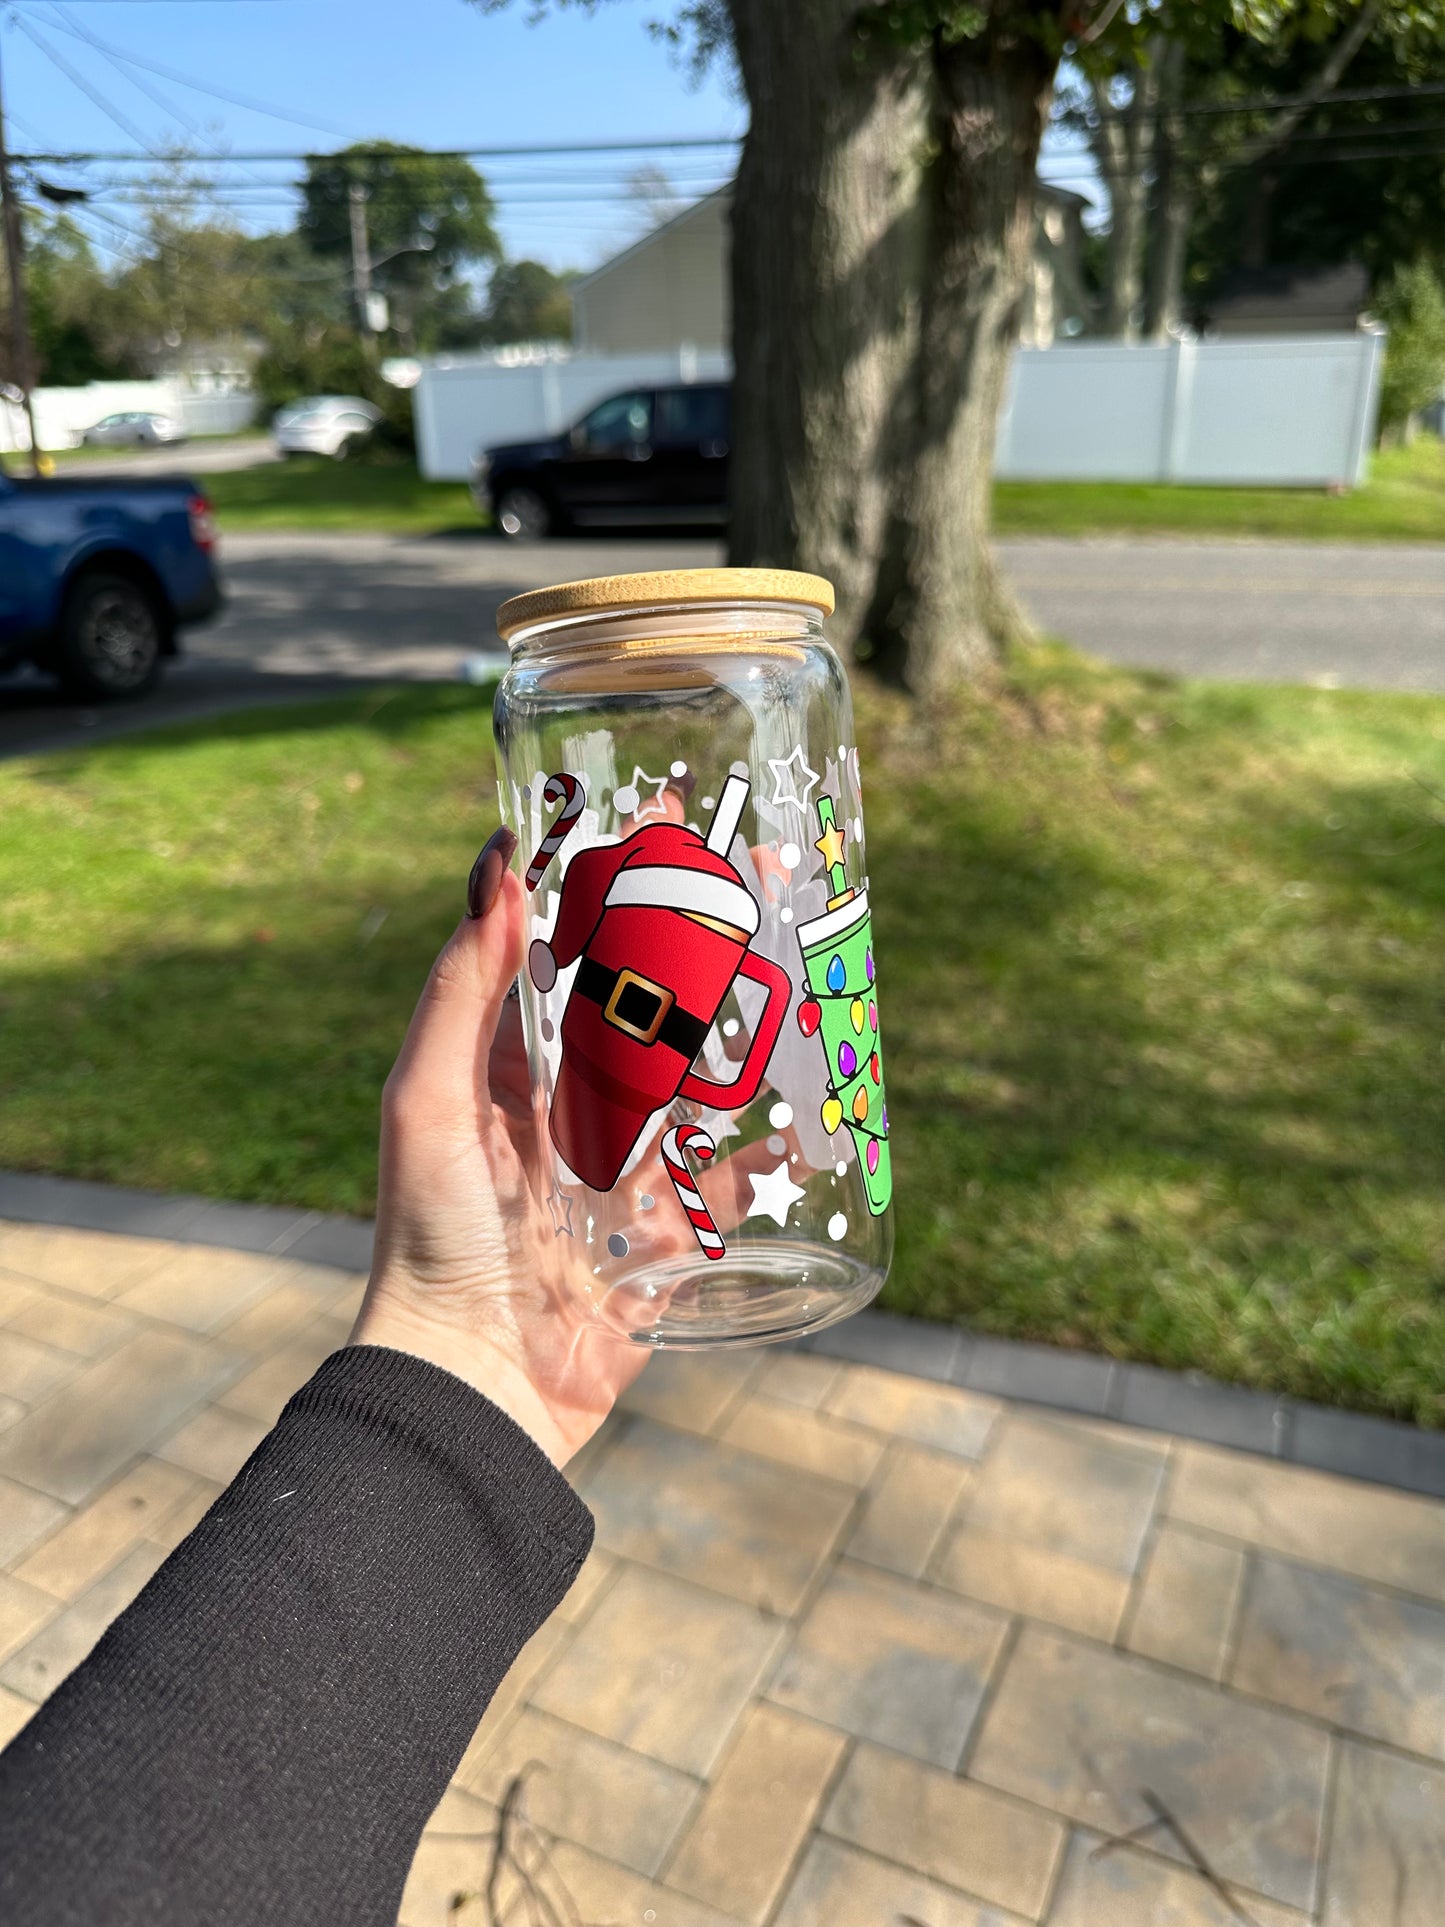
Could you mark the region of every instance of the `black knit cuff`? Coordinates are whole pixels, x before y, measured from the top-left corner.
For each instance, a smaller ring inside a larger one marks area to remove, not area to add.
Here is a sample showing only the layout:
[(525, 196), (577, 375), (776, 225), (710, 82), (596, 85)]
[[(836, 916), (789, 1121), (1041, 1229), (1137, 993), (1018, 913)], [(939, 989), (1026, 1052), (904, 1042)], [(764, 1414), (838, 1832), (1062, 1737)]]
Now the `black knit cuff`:
[(363, 1344), (332, 1353), (284, 1408), (278, 1430), (291, 1418), (340, 1416), (397, 1437), (474, 1492), (477, 1502), (493, 1509), (504, 1494), (513, 1513), (525, 1518), (533, 1536), (559, 1567), (575, 1573), (591, 1549), (594, 1527), (591, 1513), (536, 1442), (504, 1411), (463, 1379), (411, 1353)]

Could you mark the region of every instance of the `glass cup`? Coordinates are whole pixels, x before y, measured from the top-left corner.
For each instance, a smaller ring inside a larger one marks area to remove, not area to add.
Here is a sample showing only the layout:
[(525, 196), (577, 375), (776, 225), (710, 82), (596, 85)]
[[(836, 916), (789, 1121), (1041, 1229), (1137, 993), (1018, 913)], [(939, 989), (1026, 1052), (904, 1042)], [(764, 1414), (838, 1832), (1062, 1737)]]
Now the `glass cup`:
[(684, 1349), (763, 1343), (819, 1328), (855, 1312), (881, 1288), (892, 1255), (891, 1165), (858, 764), (847, 679), (821, 628), (833, 600), (828, 583), (789, 571), (713, 569), (606, 578), (523, 594), (502, 607), (498, 624), (513, 659), (495, 700), (501, 814), (515, 828), (528, 900), (527, 963), (521, 990), (546, 1204), (564, 1283), (600, 1323), (638, 1343)]

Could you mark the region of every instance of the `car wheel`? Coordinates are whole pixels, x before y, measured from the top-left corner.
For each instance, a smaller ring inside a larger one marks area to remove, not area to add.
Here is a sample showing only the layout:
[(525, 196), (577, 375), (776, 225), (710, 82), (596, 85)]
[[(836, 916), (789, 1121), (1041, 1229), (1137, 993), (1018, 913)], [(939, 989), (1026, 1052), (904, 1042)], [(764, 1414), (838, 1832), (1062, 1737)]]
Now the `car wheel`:
[(553, 514), (547, 499), (536, 489), (523, 485), (512, 485), (503, 490), (496, 504), (495, 519), (500, 532), (509, 539), (520, 542), (538, 541), (550, 534), (553, 526)]
[(165, 619), (154, 593), (142, 584), (122, 575), (96, 569), (79, 577), (69, 590), (62, 612), (58, 642), (58, 667), (64, 685), (75, 694), (100, 701), (138, 695), (153, 687), (160, 675), (165, 638)]

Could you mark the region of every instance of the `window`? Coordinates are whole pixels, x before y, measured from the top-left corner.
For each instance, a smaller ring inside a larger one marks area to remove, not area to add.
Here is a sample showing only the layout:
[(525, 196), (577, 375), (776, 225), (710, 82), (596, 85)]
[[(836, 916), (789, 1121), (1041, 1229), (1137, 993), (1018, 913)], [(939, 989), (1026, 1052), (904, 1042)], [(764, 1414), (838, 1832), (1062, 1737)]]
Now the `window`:
[(658, 391), (656, 438), (660, 446), (714, 446), (729, 441), (729, 391), (725, 386), (700, 386)]
[(581, 438), (586, 447), (596, 450), (618, 448), (649, 441), (651, 428), (651, 398), (647, 393), (633, 392), (610, 398), (591, 411), (580, 424)]

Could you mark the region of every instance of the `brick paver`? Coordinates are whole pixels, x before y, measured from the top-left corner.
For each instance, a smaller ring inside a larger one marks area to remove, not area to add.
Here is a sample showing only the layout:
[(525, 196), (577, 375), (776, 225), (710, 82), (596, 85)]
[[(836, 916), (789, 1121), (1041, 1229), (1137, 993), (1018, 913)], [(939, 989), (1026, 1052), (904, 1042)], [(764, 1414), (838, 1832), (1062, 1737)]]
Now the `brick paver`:
[[(568, 1599), (510, 1673), (430, 1826), (402, 1903), (402, 1927), (487, 1927), (486, 1885), (495, 1872), (503, 1927), (544, 1919), (675, 1927), (1119, 1927), (1435, 1927), (1445, 1872), (1445, 1504), (1118, 1425), (1054, 1415), (870, 1366), (800, 1353), (656, 1359), (573, 1473), (599, 1518), (598, 1547)], [(362, 1281), (332, 1268), (196, 1245), (0, 1223), (0, 1743), (12, 1733), (200, 1516), (296, 1387), (344, 1337)]]

